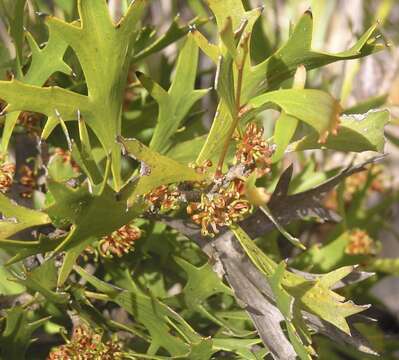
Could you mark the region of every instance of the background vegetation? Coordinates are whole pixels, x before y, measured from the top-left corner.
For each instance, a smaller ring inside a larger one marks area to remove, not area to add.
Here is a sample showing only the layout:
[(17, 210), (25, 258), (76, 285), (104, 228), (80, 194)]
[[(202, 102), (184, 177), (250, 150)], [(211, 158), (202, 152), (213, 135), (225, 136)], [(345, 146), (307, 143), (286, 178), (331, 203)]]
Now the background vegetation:
[(0, 87), (2, 135), (0, 149), (0, 359), (312, 359), (391, 359), (399, 357), (397, 305), (399, 267), (397, 183), (399, 134), (397, 130), (399, 71), (398, 33), (399, 5), (395, 0), (306, 0), (206, 0), (171, 1), (141, 0), (1, 0), (0, 5)]

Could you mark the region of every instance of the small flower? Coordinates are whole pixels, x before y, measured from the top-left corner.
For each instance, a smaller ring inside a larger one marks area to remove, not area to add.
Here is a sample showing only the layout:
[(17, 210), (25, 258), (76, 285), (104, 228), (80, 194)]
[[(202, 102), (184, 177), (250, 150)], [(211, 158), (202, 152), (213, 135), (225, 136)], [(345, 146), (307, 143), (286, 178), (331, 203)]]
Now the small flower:
[(169, 187), (165, 185), (161, 185), (145, 195), (145, 199), (150, 203), (153, 210), (156, 209), (163, 211), (176, 209), (178, 206), (180, 196), (180, 192), (174, 188)]
[(7, 162), (3, 162), (0, 166), (0, 192), (5, 193), (11, 188), (13, 182), (15, 171), (15, 164)]
[(115, 254), (117, 257), (121, 257), (125, 254), (134, 249), (134, 242), (141, 237), (141, 230), (137, 227), (131, 224), (128, 224), (123, 226), (119, 229), (113, 232), (113, 233), (102, 238), (99, 243), (99, 251), (101, 256), (112, 258)]
[(46, 360), (122, 360), (122, 355), (120, 343), (113, 341), (102, 342), (102, 334), (94, 331), (85, 326), (79, 326), (74, 329), (71, 340), (65, 344), (55, 348), (51, 351)]
[(345, 249), (345, 253), (349, 255), (374, 255), (376, 251), (375, 241), (364, 231), (359, 229), (355, 229), (350, 232), (349, 237), (349, 241)]
[(242, 194), (240, 190), (242, 189), (242, 181), (238, 180), (233, 182), (226, 188), (221, 188), (217, 193), (211, 194), (202, 194), (200, 202), (192, 202), (187, 207), (187, 212), (191, 217), (193, 222), (201, 226), (201, 232), (203, 236), (210, 236), (212, 237), (219, 232), (219, 227), (228, 226), (241, 220), (248, 214), (251, 209), (251, 206), (248, 201), (242, 198)]
[(239, 145), (238, 144), (235, 156), (237, 162), (245, 165), (252, 169), (256, 169), (260, 176), (270, 172), (271, 162), (271, 157), (273, 154), (273, 148), (268, 145), (263, 136), (264, 129), (255, 123), (249, 123)]

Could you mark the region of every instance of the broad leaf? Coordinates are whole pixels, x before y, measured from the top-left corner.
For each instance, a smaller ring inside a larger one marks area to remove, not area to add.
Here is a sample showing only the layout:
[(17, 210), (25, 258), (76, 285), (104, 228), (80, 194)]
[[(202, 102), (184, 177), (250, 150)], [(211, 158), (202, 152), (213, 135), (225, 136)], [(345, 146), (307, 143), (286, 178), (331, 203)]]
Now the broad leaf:
[(290, 145), (289, 151), (299, 151), (311, 149), (329, 149), (348, 152), (349, 151), (353, 152), (374, 151), (382, 153), (384, 149), (385, 142), (384, 135), (384, 127), (388, 124), (390, 116), (388, 111), (375, 111), (360, 115), (343, 115), (340, 119), (340, 125), (336, 136), (329, 136), (324, 144), (320, 144), (317, 140), (318, 136), (316, 133), (308, 135), (302, 139)]
[[(279, 87), (283, 81), (293, 77), (299, 65), (304, 65), (307, 71), (314, 69), (339, 60), (352, 59), (362, 57), (381, 49), (382, 47), (376, 44), (376, 38), (372, 37), (376, 27), (374, 26), (369, 29), (351, 49), (337, 54), (331, 54), (318, 52), (311, 50), (311, 46), (313, 26), (312, 16), (310, 12), (306, 12), (300, 20), (293, 31), (291, 36), (286, 44), (281, 47), (277, 52), (263, 62), (251, 68), (247, 69), (244, 73), (244, 81), (242, 93), (242, 97), (244, 104), (252, 97), (263, 93), (267, 90), (273, 90)], [(232, 118), (230, 117), (226, 108), (220, 107), (215, 118), (209, 135), (197, 159), (199, 164), (208, 159), (215, 153), (219, 153), (221, 150), (226, 136), (232, 123)], [(218, 13), (218, 18), (222, 18), (227, 17), (220, 11), (221, 7), (214, 8)], [(237, 18), (243, 12), (236, 11), (234, 16)], [(321, 126), (327, 125), (325, 124), (318, 124)], [(219, 2), (214, 2), (216, 3), (220, 6)]]

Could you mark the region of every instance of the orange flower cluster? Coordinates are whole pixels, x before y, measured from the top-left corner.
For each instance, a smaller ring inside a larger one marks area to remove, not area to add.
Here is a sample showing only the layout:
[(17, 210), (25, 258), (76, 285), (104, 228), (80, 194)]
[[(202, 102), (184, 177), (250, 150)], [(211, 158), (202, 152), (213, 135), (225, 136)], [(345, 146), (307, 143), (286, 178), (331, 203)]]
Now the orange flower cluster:
[(175, 189), (169, 187), (165, 185), (161, 185), (153, 190), (144, 197), (150, 203), (153, 208), (158, 209), (162, 211), (167, 210), (172, 210), (177, 208), (180, 196), (180, 192)]
[(376, 251), (375, 241), (364, 231), (359, 229), (356, 229), (350, 232), (349, 241), (345, 249), (345, 253), (349, 255), (374, 255)]
[(201, 226), (201, 232), (203, 236), (207, 235), (213, 237), (215, 233), (219, 232), (219, 227), (228, 226), (243, 219), (245, 215), (249, 213), (251, 207), (248, 201), (242, 198), (242, 180), (237, 180), (229, 184), (228, 188), (221, 188), (216, 194), (202, 194), (200, 202), (194, 202), (189, 204), (187, 208), (187, 212), (195, 223)]
[(102, 342), (102, 335), (89, 329), (85, 326), (78, 326), (73, 332), (71, 340), (66, 344), (53, 349), (46, 359), (49, 360), (121, 360), (122, 358), (121, 345), (113, 341)]
[(13, 182), (15, 171), (15, 164), (7, 162), (3, 162), (0, 166), (0, 192), (4, 193), (8, 191), (11, 187)]
[(262, 176), (270, 172), (271, 162), (271, 157), (273, 154), (273, 150), (266, 141), (263, 136), (264, 131), (263, 127), (259, 126), (255, 123), (249, 123), (241, 141), (238, 145), (235, 156), (237, 162), (245, 165), (252, 169), (257, 171), (259, 176)]
[(141, 230), (137, 227), (131, 224), (128, 224), (123, 226), (119, 229), (113, 232), (113, 233), (102, 238), (99, 243), (99, 251), (101, 256), (112, 258), (115, 254), (117, 257), (121, 257), (128, 252), (133, 250), (134, 246), (134, 242), (141, 237)]

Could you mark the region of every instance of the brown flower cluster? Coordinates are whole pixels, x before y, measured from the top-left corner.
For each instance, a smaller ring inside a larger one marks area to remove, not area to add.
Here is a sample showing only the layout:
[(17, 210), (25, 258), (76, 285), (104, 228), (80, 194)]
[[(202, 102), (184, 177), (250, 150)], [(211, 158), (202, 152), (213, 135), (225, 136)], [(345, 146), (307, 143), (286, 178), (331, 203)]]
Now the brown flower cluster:
[(66, 344), (53, 349), (46, 359), (49, 360), (121, 360), (122, 358), (121, 345), (113, 341), (102, 342), (102, 335), (99, 333), (89, 329), (85, 326), (80, 326), (75, 328), (70, 341)]
[(0, 192), (3, 193), (7, 192), (11, 187), (13, 182), (15, 171), (15, 164), (7, 162), (4, 162), (0, 164)]
[(102, 238), (99, 243), (99, 251), (101, 256), (112, 258), (115, 254), (117, 257), (121, 257), (125, 254), (134, 249), (134, 245), (135, 241), (141, 237), (141, 230), (137, 227), (131, 224), (128, 224), (123, 226), (119, 229), (113, 232), (113, 233)]
[(237, 147), (235, 157), (237, 162), (245, 165), (252, 170), (256, 170), (259, 176), (262, 176), (270, 172), (271, 162), (271, 157), (273, 154), (273, 149), (271, 148), (263, 137), (264, 131), (263, 127), (259, 126), (255, 123), (249, 123), (242, 138)]
[(25, 129), (29, 134), (34, 135), (39, 135), (41, 131), (40, 124), (41, 118), (42, 120), (42, 115), (38, 114), (39, 113), (26, 112), (22, 112), (19, 116), (18, 121), (19, 125), (20, 125), (25, 128)]
[(62, 160), (64, 164), (69, 163), (74, 171), (74, 172), (78, 173), (80, 172), (80, 168), (76, 162), (74, 160), (70, 151), (60, 148), (55, 148), (54, 150), (54, 154), (55, 156), (59, 156)]
[(219, 227), (228, 226), (243, 219), (246, 214), (248, 214), (251, 208), (249, 202), (242, 197), (242, 191), (243, 185), (242, 181), (238, 179), (229, 184), (227, 188), (222, 187), (217, 193), (211, 194), (201, 194), (201, 202), (193, 202), (188, 205), (187, 212), (195, 223), (201, 226), (201, 232), (203, 236), (207, 235), (213, 237), (215, 233), (219, 233)]
[(345, 249), (345, 253), (349, 255), (374, 255), (376, 251), (375, 241), (364, 231), (359, 229), (355, 229), (350, 232), (349, 237), (349, 241)]
[(24, 191), (20, 193), (21, 197), (27, 198), (31, 198), (33, 193), (37, 186), (36, 176), (35, 176), (34, 172), (30, 167), (26, 165), (22, 165), (18, 170), (20, 175), (19, 183), (25, 187)]
[(170, 187), (166, 185), (161, 185), (145, 195), (145, 198), (151, 205), (152, 210), (159, 210), (164, 211), (176, 209), (178, 206), (180, 196), (180, 192), (176, 188)]

